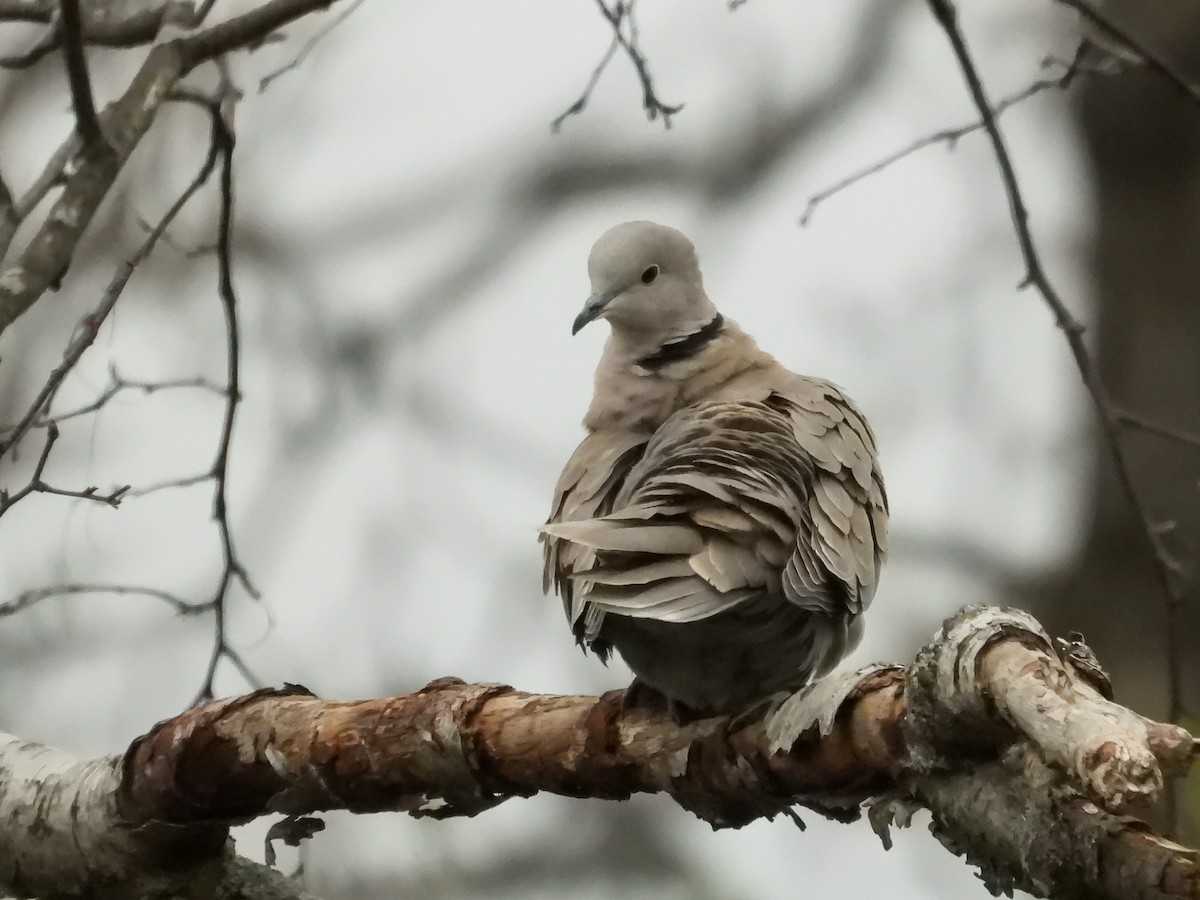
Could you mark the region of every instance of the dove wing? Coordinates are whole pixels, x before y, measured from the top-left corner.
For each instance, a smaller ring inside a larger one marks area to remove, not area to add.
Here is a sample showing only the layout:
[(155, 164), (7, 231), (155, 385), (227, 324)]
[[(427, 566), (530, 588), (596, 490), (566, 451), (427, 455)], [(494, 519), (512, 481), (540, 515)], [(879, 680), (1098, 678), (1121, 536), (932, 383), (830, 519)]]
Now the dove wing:
[(556, 513), (545, 527), (547, 584), (558, 588), (578, 638), (592, 640), (606, 614), (680, 623), (707, 619), (767, 593), (811, 612), (850, 616), (860, 614), (873, 595), (886, 545), (886, 497), (875, 460), (873, 436), (859, 413), (834, 385), (788, 374), (788, 390), (766, 390), (762, 400), (700, 402), (679, 411), (662, 424), (645, 446), (617, 440), (603, 454), (585, 440), (563, 477), (571, 486), (556, 499)]

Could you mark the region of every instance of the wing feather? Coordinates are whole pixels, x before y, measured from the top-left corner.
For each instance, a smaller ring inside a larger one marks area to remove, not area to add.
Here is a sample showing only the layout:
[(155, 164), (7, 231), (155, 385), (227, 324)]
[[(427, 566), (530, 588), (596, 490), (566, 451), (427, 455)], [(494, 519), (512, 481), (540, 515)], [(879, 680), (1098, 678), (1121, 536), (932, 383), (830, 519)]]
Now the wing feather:
[(756, 399), (702, 401), (677, 411), (650, 436), (592, 434), (579, 448), (561, 478), (550, 520), (542, 530), (546, 546), (546, 581), (562, 594), (576, 632), (589, 641), (599, 634), (605, 615), (693, 623), (729, 611), (750, 598), (773, 595), (800, 608), (828, 615), (857, 616), (872, 599), (887, 543), (887, 502), (875, 455), (875, 439), (860, 412), (831, 384), (785, 373)]

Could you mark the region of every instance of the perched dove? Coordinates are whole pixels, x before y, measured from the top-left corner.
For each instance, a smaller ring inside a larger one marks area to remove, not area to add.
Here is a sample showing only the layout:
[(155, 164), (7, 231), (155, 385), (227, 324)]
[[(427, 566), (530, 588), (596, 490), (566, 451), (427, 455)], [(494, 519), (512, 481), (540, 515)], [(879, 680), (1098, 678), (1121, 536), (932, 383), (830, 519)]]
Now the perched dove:
[(587, 261), (592, 293), (574, 323), (573, 334), (595, 319), (607, 319), (612, 329), (596, 372), (594, 395), (584, 421), (587, 435), (567, 463), (556, 487), (550, 518), (544, 527), (545, 587), (560, 594), (576, 638), (606, 661), (614, 647), (637, 675), (628, 696), (644, 685), (694, 714), (735, 712), (776, 691), (797, 688), (829, 671), (861, 639), (862, 615), (876, 589), (887, 541), (887, 502), (871, 430), (857, 407), (832, 383), (790, 372), (717, 311), (704, 290), (694, 245), (679, 230), (647, 222), (630, 222), (613, 227), (596, 242)]

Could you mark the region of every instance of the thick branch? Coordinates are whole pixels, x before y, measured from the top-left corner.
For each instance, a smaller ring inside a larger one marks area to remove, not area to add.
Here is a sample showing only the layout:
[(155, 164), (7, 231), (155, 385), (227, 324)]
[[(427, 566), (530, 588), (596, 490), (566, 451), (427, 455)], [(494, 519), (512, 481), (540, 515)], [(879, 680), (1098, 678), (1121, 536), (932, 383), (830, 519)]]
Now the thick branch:
[[(196, 6), (186, 0), (162, 0), (116, 16), (107, 5), (91, 4), (87, 10), (90, 14), (81, 22), (80, 33), (82, 44), (117, 48), (131, 48), (151, 44), (168, 24), (187, 31), (202, 24), (216, 0), (204, 0)], [(26, 52), (17, 56), (0, 58), (0, 68), (17, 69), (29, 68), (63, 43), (63, 30), (54, 24), (54, 6), (52, 2), (31, 3), (18, 0), (0, 3), (0, 21), (20, 20), (47, 24), (53, 26)]]
[(65, 177), (63, 191), (16, 264), (0, 272), (0, 334), (65, 274), (77, 244), (128, 157), (152, 125), (159, 108), (177, 82), (196, 66), (229, 51), (257, 45), (275, 30), (300, 17), (329, 6), (336, 0), (271, 0), (249, 12), (209, 28), (154, 47), (122, 97), (106, 108), (100, 116), (100, 127), (107, 141), (81, 152), (73, 172)]
[(0, 799), (0, 886), (26, 893), (70, 893), (103, 881), (115, 896), (128, 896), (112, 885), (136, 870), (146, 878), (170, 864), (173, 877), (222, 853), (226, 827), (277, 811), (293, 816), (321, 810), (403, 811), (420, 816), (473, 815), (510, 798), (543, 792), (618, 800), (639, 792), (664, 793), (715, 826), (737, 826), (802, 804), (841, 819), (857, 817), (859, 803), (873, 801), (872, 821), (882, 830), (905, 809), (928, 807), (939, 839), (980, 867), (989, 885), (1052, 895), (1121, 897), (1200, 897), (1200, 870), (1194, 853), (1153, 835), (1143, 823), (1117, 813), (1130, 803), (1149, 800), (1161, 789), (1163, 774), (1187, 768), (1195, 743), (1180, 727), (1149, 723), (1103, 697), (1079, 643), (1061, 660), (1038, 625), (1022, 613), (974, 607), (949, 621), (908, 671), (880, 666), (834, 678), (739, 717), (703, 720), (681, 727), (653, 711), (621, 708), (619, 693), (593, 697), (526, 694), (505, 686), (441, 679), (410, 695), (362, 702), (326, 702), (297, 687), (264, 691), (191, 709), (134, 741), (124, 756), (79, 763), (37, 746), (0, 738), (0, 781), (13, 786)]

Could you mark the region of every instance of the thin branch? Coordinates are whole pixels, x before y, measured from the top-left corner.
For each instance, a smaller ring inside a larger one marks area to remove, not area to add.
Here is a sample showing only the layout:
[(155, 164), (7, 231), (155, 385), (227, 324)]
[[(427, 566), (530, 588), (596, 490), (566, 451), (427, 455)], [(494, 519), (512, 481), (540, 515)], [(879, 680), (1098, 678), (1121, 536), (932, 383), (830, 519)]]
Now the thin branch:
[(595, 0), (603, 18), (609, 23), (613, 33), (612, 43), (593, 72), (583, 93), (578, 100), (552, 122), (552, 131), (557, 132), (566, 118), (579, 113), (584, 109), (603, 72), (607, 67), (618, 46), (623, 50), (633, 66), (642, 90), (642, 105), (649, 119), (653, 120), (661, 116), (665, 127), (670, 128), (670, 118), (683, 109), (683, 104), (673, 105), (664, 103), (659, 97), (655, 89), (647, 60), (641, 50), (635, 12), (636, 0), (616, 0), (611, 9), (604, 0)]
[[(225, 392), (223, 387), (203, 377), (157, 381), (148, 381), (127, 379), (120, 375), (115, 366), (110, 366), (108, 384), (95, 399), (88, 403), (65, 412), (36, 420), (32, 427), (47, 427), (50, 423), (60, 424), (66, 421), (99, 411), (119, 394), (128, 391), (138, 391), (148, 395), (164, 390), (197, 389), (223, 397)], [(0, 431), (12, 431), (15, 427), (0, 428)]]
[(48, 429), (47, 437), (33, 473), (28, 483), (16, 492), (11, 494), (5, 489), (0, 489), (0, 516), (2, 516), (17, 503), (34, 493), (50, 494), (92, 501), (117, 508), (129, 489), (129, 485), (119, 487), (107, 494), (100, 494), (97, 487), (88, 487), (81, 490), (72, 490), (55, 487), (44, 481), (44, 472), (53, 447), (59, 436), (57, 425), (51, 424)]
[(323, 40), (363, 4), (364, 0), (352, 0), (349, 6), (339, 13), (306, 41), (293, 59), (283, 66), (269, 73), (260, 80), (258, 92), (263, 93), (271, 83), (283, 75), (294, 70), (305, 61), (319, 43)]
[(1156, 422), (1138, 414), (1119, 409), (1114, 411), (1119, 424), (1129, 428), (1142, 431), (1162, 437), (1195, 449), (1200, 449), (1200, 434), (1192, 433), (1176, 427)]
[(44, 483), (39, 483), (35, 488), (38, 492), (80, 499), (91, 500), (105, 504), (116, 509), (125, 495), (128, 491), (130, 486), (126, 485), (116, 488), (107, 495), (100, 495), (97, 487), (89, 487), (79, 491), (57, 488)]
[(99, 330), (119, 298), (136, 268), (150, 255), (163, 233), (190, 199), (208, 179), (215, 167), (216, 159), (216, 141), (210, 143), (208, 154), (197, 175), (179, 196), (129, 260), (121, 266), (107, 287), (100, 303), (92, 313), (84, 318), (62, 360), (52, 371), (48, 379), (23, 417), (0, 442), (0, 457), (12, 449), (35, 424), (49, 406), (59, 387), (97, 336)]
[[(946, 35), (991, 144), (1009, 206), (1014, 231), (1026, 269), (1026, 277), (1022, 286), (1033, 286), (1050, 310), (1066, 339), (1077, 369), (1097, 412), (1102, 434), (1114, 463), (1119, 483), (1142, 528), (1165, 600), (1169, 636), (1166, 661), (1169, 720), (1176, 723), (1182, 718), (1180, 637), (1183, 633), (1182, 611), (1186, 596), (1184, 587), (1185, 571), (1169, 550), (1158, 526), (1133, 481), (1131, 466), (1122, 441), (1122, 422), (1101, 381), (1083, 340), (1084, 327), (1069, 311), (1046, 273), (1032, 234), (1027, 209), (1013, 164), (982, 81), (958, 22), (953, 0), (927, 0), (931, 12)], [(1175, 821), (1174, 792), (1168, 792), (1171, 820)]]
[(0, 618), (13, 615), (48, 599), (66, 596), (101, 594), (123, 596), (138, 596), (151, 598), (164, 602), (181, 615), (190, 615), (205, 611), (209, 607), (205, 604), (190, 603), (170, 592), (155, 588), (115, 584), (69, 583), (26, 590), (12, 600), (0, 604)]
[(50, 428), (44, 446), (29, 483), (15, 494), (10, 494), (5, 490), (0, 489), (0, 515), (34, 491), (34, 486), (40, 481), (54, 444), (58, 437), (58, 428)]
[(1108, 37), (1113, 39), (1135, 55), (1148, 68), (1157, 74), (1182, 95), (1194, 103), (1200, 104), (1200, 90), (1172, 66), (1085, 0), (1054, 0), (1060, 4), (1076, 10), (1080, 15)]
[[(164, 390), (187, 389), (198, 389), (224, 397), (224, 388), (203, 377), (157, 381), (148, 381), (127, 379), (120, 375), (114, 365), (109, 367), (109, 382), (94, 400), (65, 412), (38, 418), (32, 424), (32, 428), (44, 428), (52, 424), (58, 424), (96, 412), (108, 405), (116, 396), (124, 392), (136, 390), (148, 395)], [(15, 431), (17, 426), (0, 426), (0, 434)], [(131, 491), (128, 496), (136, 496), (137, 492)]]
[(257, 687), (257, 682), (237, 653), (229, 646), (226, 630), (226, 608), (230, 589), (235, 581), (254, 599), (260, 597), (236, 554), (228, 513), (228, 465), (237, 410), (241, 399), (240, 390), (241, 344), (237, 302), (232, 273), (233, 173), (234, 133), (227, 123), (217, 102), (210, 105), (215, 141), (221, 158), (220, 187), (220, 207), (216, 245), (218, 268), (218, 290), (226, 326), (227, 375), (225, 413), (216, 457), (211, 474), (214, 484), (213, 517), (219, 532), (223, 562), (223, 567), (216, 591), (210, 603), (214, 611), (215, 638), (212, 652), (196, 702), (212, 698), (216, 669), (222, 658), (228, 659)]
[[(952, 150), (959, 140), (967, 135), (985, 128), (985, 124), (980, 118), (958, 127), (944, 129), (924, 136), (864, 167), (853, 172), (827, 187), (809, 196), (799, 220), (800, 226), (808, 226), (818, 206), (838, 194), (871, 176), (878, 174), (906, 158), (928, 147), (944, 142)], [(1012, 107), (1048, 89), (1054, 88), (1065, 89), (1070, 85), (1077, 73), (1076, 63), (1079, 55), (1062, 75), (1037, 80), (1025, 88), (1000, 100), (993, 109), (997, 117)]]
[(581, 94), (576, 101), (559, 115), (551, 121), (551, 133), (558, 133), (567, 118), (582, 113), (590, 99), (592, 94), (605, 70), (615, 55), (620, 43), (615, 34), (607, 49), (591, 74)]
[(205, 483), (213, 478), (213, 472), (211, 468), (203, 472), (181, 478), (167, 479), (137, 488), (132, 488), (126, 495), (131, 498), (138, 498), (148, 496), (165, 490), (182, 489)]
[(94, 102), (84, 49), (79, 0), (60, 0), (64, 55), (77, 130), (86, 148), (94, 146), (104, 141)]

